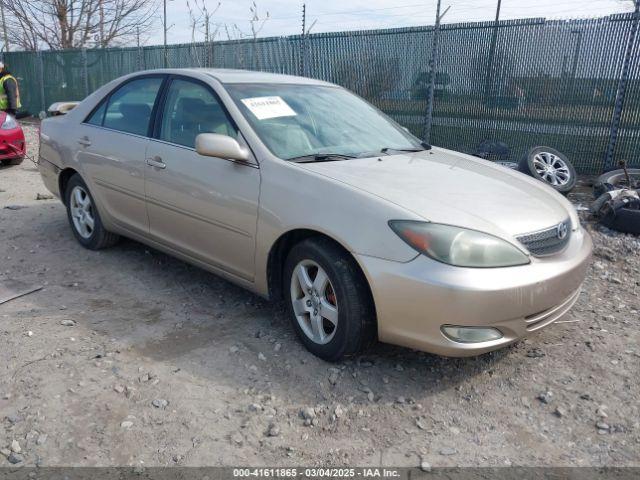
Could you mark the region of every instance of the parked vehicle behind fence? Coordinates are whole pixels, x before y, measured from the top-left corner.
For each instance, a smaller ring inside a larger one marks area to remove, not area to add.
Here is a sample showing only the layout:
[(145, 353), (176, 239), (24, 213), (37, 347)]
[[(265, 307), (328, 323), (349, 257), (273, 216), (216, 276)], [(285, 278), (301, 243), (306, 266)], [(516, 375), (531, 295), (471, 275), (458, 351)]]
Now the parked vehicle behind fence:
[(505, 346), (554, 322), (569, 310), (578, 297), (593, 245), (570, 203), (553, 189), (523, 174), (459, 153), (426, 145), (357, 96), (335, 85), (305, 78), (245, 71), (184, 69), (150, 71), (121, 77), (98, 90), (68, 113), (42, 122), (39, 168), (46, 186), (65, 203), (74, 236), (87, 249), (100, 249), (114, 244), (122, 234), (213, 272), (264, 297), (285, 300), (293, 327), (310, 352), (331, 361), (359, 352), (376, 339), (449, 356), (475, 355)]

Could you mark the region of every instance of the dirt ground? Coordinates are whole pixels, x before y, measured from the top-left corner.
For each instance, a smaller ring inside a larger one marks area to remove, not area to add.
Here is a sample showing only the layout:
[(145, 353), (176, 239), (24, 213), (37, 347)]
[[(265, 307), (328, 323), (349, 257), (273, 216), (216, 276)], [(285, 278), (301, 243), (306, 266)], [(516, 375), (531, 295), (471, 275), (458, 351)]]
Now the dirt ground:
[[(349, 465), (419, 466), (422, 461), (434, 466), (640, 466), (640, 297), (640, 240), (589, 225), (596, 247), (593, 264), (576, 306), (564, 319), (510, 348), (476, 358), (450, 359), (380, 344), (362, 358), (332, 365), (311, 356), (297, 341), (280, 306), (269, 303), (217, 277), (130, 240), (113, 248), (98, 252), (86, 251), (73, 239), (63, 206), (56, 200), (35, 200), (38, 194), (47, 194), (34, 165), (27, 159), (21, 166), (0, 168), (0, 286), (43, 286), (42, 290), (0, 305), (0, 465), (85, 466), (250, 465), (254, 466)], [(583, 207), (589, 203), (588, 189), (571, 197)], [(35, 147), (35, 128), (27, 127), (30, 146)]]

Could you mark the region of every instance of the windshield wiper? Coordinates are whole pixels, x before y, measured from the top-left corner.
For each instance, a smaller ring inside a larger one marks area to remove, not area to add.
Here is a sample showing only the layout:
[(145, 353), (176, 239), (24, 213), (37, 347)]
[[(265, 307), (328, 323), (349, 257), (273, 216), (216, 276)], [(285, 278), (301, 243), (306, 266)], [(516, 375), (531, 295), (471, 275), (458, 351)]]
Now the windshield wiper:
[(381, 153), (387, 153), (391, 151), (404, 152), (418, 152), (428, 150), (430, 150), (432, 146), (423, 142), (421, 145), (423, 147), (409, 148), (403, 148), (385, 147), (380, 150)]
[(306, 155), (295, 157), (288, 159), (290, 161), (300, 163), (320, 162), (341, 160), (358, 158), (357, 156), (335, 153), (320, 153), (316, 154)]

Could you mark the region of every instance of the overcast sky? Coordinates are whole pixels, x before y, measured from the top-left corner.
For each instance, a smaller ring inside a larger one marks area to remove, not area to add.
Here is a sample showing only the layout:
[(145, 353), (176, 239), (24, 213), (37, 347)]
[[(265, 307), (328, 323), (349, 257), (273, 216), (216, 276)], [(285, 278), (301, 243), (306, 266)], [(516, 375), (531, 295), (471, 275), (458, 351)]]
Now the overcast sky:
[[(308, 27), (315, 21), (311, 33), (335, 31), (389, 28), (433, 24), (437, 0), (422, 1), (418, 0), (306, 0)], [(501, 19), (540, 17), (553, 18), (588, 18), (633, 10), (633, 0), (502, 0)], [(301, 16), (302, 2), (283, 0), (256, 0), (259, 15), (263, 17), (269, 11), (269, 17), (258, 36), (275, 36), (297, 34), (301, 32)], [(442, 0), (443, 8), (451, 7), (442, 20), (447, 23), (458, 22), (494, 20), (497, 0)], [(246, 34), (250, 33), (249, 17), (252, 0), (222, 0), (212, 21), (221, 28), (216, 39), (228, 39), (222, 26), (235, 24)], [(166, 0), (169, 22), (168, 43), (190, 42), (191, 38), (187, 0)], [(159, 18), (159, 26), (145, 43), (149, 45), (162, 43), (162, 26)], [(213, 10), (218, 4), (218, 0), (197, 0), (200, 4), (205, 1), (208, 9)], [(205, 36), (203, 32), (196, 32), (196, 40), (202, 40)], [(189, 0), (193, 6), (194, 0)]]

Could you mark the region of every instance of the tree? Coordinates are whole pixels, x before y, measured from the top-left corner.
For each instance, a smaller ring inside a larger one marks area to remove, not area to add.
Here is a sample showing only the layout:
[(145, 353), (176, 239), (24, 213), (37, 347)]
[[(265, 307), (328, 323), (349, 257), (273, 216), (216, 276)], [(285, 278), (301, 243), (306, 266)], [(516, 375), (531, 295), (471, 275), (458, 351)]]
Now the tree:
[[(219, 24), (212, 23), (213, 16), (221, 6), (221, 2), (219, 2), (214, 9), (210, 11), (205, 0), (193, 0), (193, 5), (187, 0), (187, 7), (189, 14), (189, 21), (191, 33), (191, 44), (190, 53), (193, 63), (198, 66), (209, 66), (213, 65), (213, 47), (212, 43), (215, 39), (218, 33), (220, 28)], [(204, 51), (195, 45), (201, 37), (197, 34), (202, 34), (204, 38)]]
[(221, 5), (220, 1), (212, 11), (209, 11), (206, 0), (194, 0), (193, 5), (187, 0), (186, 4), (189, 14), (191, 34), (191, 40), (193, 44), (198, 41), (197, 33), (204, 34), (204, 42), (210, 42), (214, 40), (218, 33), (219, 29), (219, 24), (215, 24), (215, 28), (212, 28), (212, 23), (213, 15), (217, 12)]
[(249, 33), (245, 33), (237, 24), (232, 24), (231, 27), (225, 24), (225, 30), (228, 40), (242, 39), (249, 37), (256, 41), (258, 35), (264, 27), (265, 23), (271, 17), (268, 11), (263, 15), (259, 13), (257, 5), (254, 0), (250, 6), (250, 12), (249, 25), (250, 29)]
[(138, 35), (149, 31), (153, 23), (155, 0), (3, 0), (10, 42), (25, 50), (39, 50), (45, 48), (54, 50), (90, 47), (103, 47), (133, 43)]
[(262, 62), (257, 48), (257, 37), (264, 27), (266, 22), (271, 17), (267, 10), (264, 15), (259, 13), (258, 7), (255, 1), (250, 4), (249, 32), (245, 33), (236, 23), (229, 26), (225, 24), (224, 28), (228, 40), (237, 40), (250, 38), (254, 41), (249, 45), (237, 45), (238, 50), (237, 55), (238, 64), (241, 68), (245, 66), (245, 56), (244, 47), (249, 46), (248, 58), (252, 60), (252, 64), (248, 67), (257, 70), (262, 70)]

